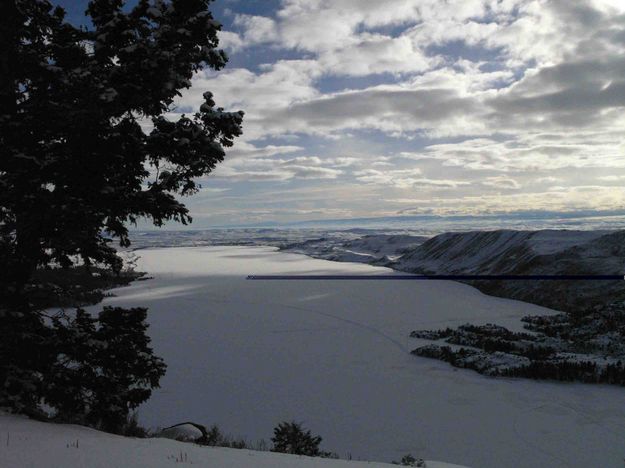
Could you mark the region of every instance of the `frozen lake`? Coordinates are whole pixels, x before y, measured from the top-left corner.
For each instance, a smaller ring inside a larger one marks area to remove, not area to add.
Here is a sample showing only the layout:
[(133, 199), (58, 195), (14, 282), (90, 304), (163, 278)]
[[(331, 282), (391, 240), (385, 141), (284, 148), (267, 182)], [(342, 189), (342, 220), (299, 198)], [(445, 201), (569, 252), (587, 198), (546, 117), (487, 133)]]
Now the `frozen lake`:
[(216, 423), (226, 432), (253, 440), (271, 437), (273, 427), (283, 420), (297, 420), (324, 438), (322, 447), (342, 456), (390, 462), (409, 452), (419, 457), (479, 467), (622, 467), (625, 456), (625, 388), (488, 378), (467, 370), (452, 369), (448, 364), (409, 355), (419, 342), (408, 337), (411, 330), (491, 322), (519, 329), (522, 315), (548, 313), (547, 309), (524, 303), (486, 296), (469, 286), (453, 282), (367, 281), (246, 281), (247, 274), (393, 274), (390, 270), (360, 264), (338, 263), (280, 252), (271, 247), (199, 247), (141, 250), (138, 268), (154, 277), (114, 291), (117, 297), (106, 299), (105, 304), (150, 307), (150, 331), (156, 353), (164, 358), (169, 368), (160, 388), (140, 410), (140, 419), (146, 426), (165, 426), (189, 420), (208, 425)]

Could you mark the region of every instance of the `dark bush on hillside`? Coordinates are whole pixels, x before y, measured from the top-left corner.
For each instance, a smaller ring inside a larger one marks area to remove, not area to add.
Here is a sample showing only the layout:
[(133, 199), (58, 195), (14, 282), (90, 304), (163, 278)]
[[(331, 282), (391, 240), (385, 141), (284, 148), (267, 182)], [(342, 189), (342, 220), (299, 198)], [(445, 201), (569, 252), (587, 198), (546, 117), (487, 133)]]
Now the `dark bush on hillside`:
[(393, 460), (392, 464), (404, 466), (416, 467), (425, 468), (426, 466), (424, 460), (415, 458), (415, 457), (410, 454), (406, 454), (408, 455), (403, 456), (401, 460), (398, 462)]
[(310, 430), (304, 430), (300, 424), (295, 422), (281, 422), (274, 430), (274, 435), (271, 439), (274, 445), (272, 451), (277, 452), (302, 455), (311, 456), (322, 456), (319, 446), (323, 437), (312, 435)]
[(222, 432), (217, 425), (212, 425), (206, 432), (205, 436), (196, 442), (202, 445), (233, 448), (240, 449), (253, 448), (252, 445), (242, 438), (238, 438), (222, 433)]

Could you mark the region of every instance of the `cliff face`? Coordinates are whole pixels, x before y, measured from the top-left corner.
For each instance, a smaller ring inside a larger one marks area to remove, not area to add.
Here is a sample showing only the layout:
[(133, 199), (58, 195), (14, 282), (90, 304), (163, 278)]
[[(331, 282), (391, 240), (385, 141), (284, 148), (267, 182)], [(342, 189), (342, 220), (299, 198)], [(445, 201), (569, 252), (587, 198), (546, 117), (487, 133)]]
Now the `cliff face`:
[[(575, 275), (625, 275), (625, 231), (608, 232), (602, 231), (503, 231), (447, 233), (435, 237), (412, 249), (388, 265), (397, 270), (414, 273), (445, 274)], [(625, 281), (473, 281), (469, 283), (487, 294), (516, 299), (570, 312), (618, 300), (625, 299)]]

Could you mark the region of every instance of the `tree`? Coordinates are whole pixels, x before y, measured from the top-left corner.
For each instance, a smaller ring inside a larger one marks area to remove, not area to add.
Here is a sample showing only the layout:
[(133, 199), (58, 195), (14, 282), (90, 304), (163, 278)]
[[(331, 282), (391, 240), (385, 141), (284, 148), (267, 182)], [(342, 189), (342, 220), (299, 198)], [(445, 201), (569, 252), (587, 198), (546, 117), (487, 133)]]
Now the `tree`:
[[(91, 0), (87, 10), (94, 28), (81, 30), (65, 22), (62, 8), (53, 9), (47, 0), (10, 0), (4, 3), (0, 34), (3, 46), (0, 56), (1, 87), (0, 92), (0, 257), (9, 263), (10, 275), (4, 273), (5, 299), (23, 300), (23, 291), (36, 267), (54, 262), (68, 267), (76, 254), (86, 263), (102, 262), (119, 269), (120, 262), (109, 242), (116, 237), (124, 247), (129, 244), (127, 225), (144, 216), (158, 226), (171, 219), (185, 224), (191, 221), (187, 208), (175, 196), (192, 194), (198, 189), (195, 178), (210, 173), (241, 132), (242, 112), (227, 112), (215, 106), (211, 92), (204, 93), (204, 102), (195, 114), (172, 121), (166, 117), (180, 91), (190, 87), (193, 74), (205, 67), (220, 70), (228, 61), (223, 51), (217, 49), (220, 26), (207, 9), (212, 0), (141, 0), (128, 12), (123, 11), (123, 0)], [(141, 125), (150, 120), (153, 129), (146, 133)]]
[(302, 455), (311, 456), (319, 456), (323, 454), (320, 451), (319, 446), (322, 440), (321, 436), (312, 436), (310, 430), (304, 430), (300, 424), (295, 422), (281, 422), (274, 430), (274, 435), (271, 439), (274, 445), (272, 451), (277, 452)]
[(86, 424), (112, 432), (119, 432), (124, 426), (131, 411), (150, 397), (152, 388), (157, 387), (160, 379), (165, 374), (165, 365), (161, 358), (154, 356), (149, 344), (150, 340), (146, 333), (147, 309), (141, 308), (125, 309), (117, 307), (105, 307), (96, 319), (79, 308), (74, 318), (54, 319), (54, 328), (58, 335), (55, 345), (55, 360), (46, 380), (46, 389), (42, 394), (44, 402), (57, 412), (57, 419)]
[[(97, 262), (119, 272), (122, 263), (110, 243), (116, 238), (122, 246), (129, 246), (128, 225), (143, 216), (158, 226), (169, 220), (191, 223), (190, 213), (178, 197), (192, 194), (198, 190), (196, 179), (211, 172), (241, 132), (243, 112), (227, 112), (216, 105), (209, 91), (196, 113), (173, 120), (167, 118), (180, 91), (190, 87), (193, 74), (206, 67), (219, 71), (228, 59), (218, 47), (219, 24), (207, 9), (213, 0), (139, 0), (134, 8), (126, 9), (122, 0), (92, 0), (87, 8), (93, 27), (80, 29), (64, 22), (64, 11), (45, 0), (5, 0), (0, 23), (0, 246), (0, 405), (34, 414), (41, 400), (54, 399), (50, 389), (71, 385), (92, 397), (91, 381), (75, 369), (92, 366), (102, 372), (110, 367), (101, 355), (89, 354), (67, 366), (59, 365), (65, 345), (84, 346), (86, 336), (116, 343), (118, 333), (133, 341), (118, 365), (133, 363), (146, 339), (143, 311), (102, 311), (97, 323), (79, 312), (67, 326), (51, 326), (29, 300), (33, 271), (42, 266), (72, 267), (78, 257), (87, 266)], [(87, 415), (107, 413), (98, 420), (105, 425), (113, 407), (131, 408), (147, 397), (145, 392), (131, 392), (127, 375), (146, 376), (143, 391), (157, 385), (163, 370), (158, 361), (152, 360), (139, 371), (125, 369), (131, 374), (104, 374), (123, 399), (108, 403), (99, 413), (93, 408), (101, 400), (56, 401), (61, 410), (67, 412), (70, 407)], [(66, 382), (48, 385), (56, 370)], [(115, 320), (135, 317), (124, 325)]]

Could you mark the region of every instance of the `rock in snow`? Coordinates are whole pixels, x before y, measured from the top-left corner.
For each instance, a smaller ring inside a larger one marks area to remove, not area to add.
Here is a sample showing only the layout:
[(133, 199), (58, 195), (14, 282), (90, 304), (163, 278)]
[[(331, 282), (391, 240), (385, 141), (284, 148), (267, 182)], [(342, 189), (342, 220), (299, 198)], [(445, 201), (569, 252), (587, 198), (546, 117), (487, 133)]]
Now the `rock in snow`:
[(159, 434), (160, 437), (181, 441), (194, 442), (203, 438), (206, 434), (206, 429), (202, 430), (203, 426), (193, 423), (187, 422), (164, 428)]

